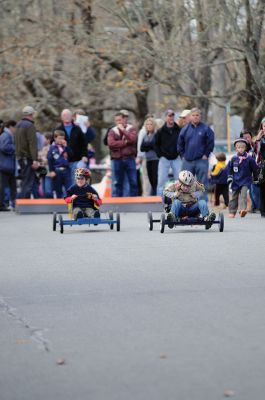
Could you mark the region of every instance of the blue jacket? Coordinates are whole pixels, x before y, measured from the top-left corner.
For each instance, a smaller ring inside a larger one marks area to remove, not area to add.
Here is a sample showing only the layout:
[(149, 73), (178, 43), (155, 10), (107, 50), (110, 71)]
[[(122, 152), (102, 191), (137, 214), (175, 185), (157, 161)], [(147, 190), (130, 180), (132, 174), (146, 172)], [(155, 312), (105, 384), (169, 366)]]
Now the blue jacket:
[(0, 171), (7, 173), (14, 174), (15, 174), (16, 161), (15, 156), (15, 146), (13, 141), (13, 137), (12, 135), (6, 127), (3, 132), (0, 136)]
[(254, 180), (257, 180), (257, 175), (258, 167), (254, 158), (244, 153), (245, 159), (240, 162), (240, 159), (238, 155), (233, 156), (231, 160), (229, 161), (228, 166), (228, 179), (231, 178), (233, 179), (231, 188), (233, 190), (237, 190), (244, 186), (250, 187), (253, 180), (251, 175), (254, 175)]
[[(60, 146), (64, 148), (63, 152), (60, 153), (58, 144), (52, 144), (49, 149), (47, 156), (50, 171), (55, 171), (56, 168), (62, 167), (69, 168), (69, 161), (68, 161), (70, 149), (68, 147), (62, 146)], [(65, 158), (65, 154), (67, 154), (67, 158)]]
[(210, 127), (205, 124), (200, 122), (196, 127), (190, 123), (187, 126), (183, 127), (180, 133), (177, 144), (177, 150), (181, 157), (183, 157), (188, 161), (192, 161), (201, 159), (205, 154), (208, 158), (214, 147), (214, 133)]

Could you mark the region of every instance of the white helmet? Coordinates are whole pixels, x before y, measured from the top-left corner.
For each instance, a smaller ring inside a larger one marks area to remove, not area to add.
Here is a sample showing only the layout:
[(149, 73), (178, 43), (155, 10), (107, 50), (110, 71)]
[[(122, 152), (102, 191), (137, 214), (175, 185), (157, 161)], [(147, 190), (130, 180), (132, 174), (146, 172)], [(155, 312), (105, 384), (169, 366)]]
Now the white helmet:
[(192, 185), (194, 181), (194, 177), (192, 173), (190, 171), (184, 170), (179, 173), (179, 181), (185, 185)]

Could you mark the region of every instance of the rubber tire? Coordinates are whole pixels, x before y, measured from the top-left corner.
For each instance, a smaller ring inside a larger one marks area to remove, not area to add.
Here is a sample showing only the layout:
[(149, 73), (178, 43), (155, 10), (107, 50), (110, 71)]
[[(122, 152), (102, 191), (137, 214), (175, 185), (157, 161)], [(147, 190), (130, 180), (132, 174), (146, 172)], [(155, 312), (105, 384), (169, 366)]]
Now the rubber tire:
[(56, 231), (57, 218), (57, 214), (55, 211), (53, 214), (53, 231)]
[(118, 212), (116, 215), (116, 229), (119, 233), (120, 229), (120, 215)]
[[(113, 220), (114, 216), (113, 217), (113, 213), (111, 210), (109, 213), (109, 219), (112, 220)], [(114, 226), (113, 222), (112, 224), (109, 224), (111, 230), (113, 230)]]
[(160, 232), (163, 233), (164, 233), (165, 226), (165, 222), (166, 216), (165, 218), (165, 213), (163, 213), (161, 214), (160, 223)]
[(222, 232), (224, 231), (224, 217), (223, 213), (219, 213), (219, 222), (220, 220), (219, 225), (219, 231)]
[(148, 216), (149, 230), (152, 231), (153, 229), (153, 221), (152, 212), (150, 211), (148, 212)]
[(63, 219), (62, 215), (59, 215), (58, 218), (58, 222), (60, 226), (60, 232), (62, 235), (64, 231), (63, 220)]

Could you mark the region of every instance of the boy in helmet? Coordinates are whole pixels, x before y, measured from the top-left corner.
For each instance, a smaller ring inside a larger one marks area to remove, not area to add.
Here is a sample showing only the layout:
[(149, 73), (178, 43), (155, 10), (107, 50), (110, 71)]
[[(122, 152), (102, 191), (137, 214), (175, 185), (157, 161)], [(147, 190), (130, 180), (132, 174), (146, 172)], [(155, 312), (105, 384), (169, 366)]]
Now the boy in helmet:
[(85, 168), (79, 168), (75, 170), (75, 184), (68, 188), (67, 193), (65, 200), (67, 204), (73, 203), (73, 218), (76, 219), (86, 217), (100, 217), (99, 208), (102, 202), (98, 194), (95, 190), (90, 184), (91, 182), (91, 178), (90, 171)]
[(168, 187), (165, 188), (164, 193), (165, 199), (166, 201), (170, 200), (172, 202), (171, 209), (167, 217), (168, 221), (171, 221), (167, 227), (172, 228), (175, 220), (183, 217), (195, 217), (201, 214), (202, 218), (207, 222), (206, 229), (209, 229), (216, 217), (215, 213), (211, 212), (209, 213), (208, 207), (206, 201), (203, 199), (198, 200), (196, 196), (196, 192), (200, 191), (201, 193), (205, 191), (204, 185), (196, 181), (193, 175), (190, 171), (184, 170), (179, 173), (179, 179), (175, 182), (171, 183)]
[(234, 141), (234, 146), (236, 150), (237, 154), (229, 161), (228, 168), (228, 178), (227, 183), (231, 185), (232, 193), (232, 197), (229, 203), (229, 217), (234, 219), (239, 205), (239, 212), (241, 217), (245, 217), (247, 213), (247, 193), (253, 181), (253, 176), (255, 181), (257, 181), (257, 177), (258, 169), (256, 162), (254, 158), (248, 155), (247, 151), (248, 143), (244, 138), (239, 138)]

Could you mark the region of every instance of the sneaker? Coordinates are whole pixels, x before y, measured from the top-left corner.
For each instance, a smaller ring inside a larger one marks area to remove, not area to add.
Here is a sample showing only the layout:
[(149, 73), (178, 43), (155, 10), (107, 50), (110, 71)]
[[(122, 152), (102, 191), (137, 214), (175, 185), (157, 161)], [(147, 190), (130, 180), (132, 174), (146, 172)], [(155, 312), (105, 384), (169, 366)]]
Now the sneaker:
[(168, 228), (172, 229), (174, 226), (175, 217), (173, 213), (171, 212), (169, 212), (167, 216)]
[(235, 218), (235, 214), (230, 213), (228, 216), (230, 218)]
[(10, 211), (8, 207), (4, 206), (1, 206), (0, 209), (0, 211)]
[(216, 214), (214, 212), (210, 212), (205, 218), (204, 220), (206, 221), (206, 229), (210, 229), (212, 225), (212, 223), (216, 218)]
[(246, 216), (247, 212), (247, 210), (241, 210), (240, 213), (240, 217), (242, 218)]

